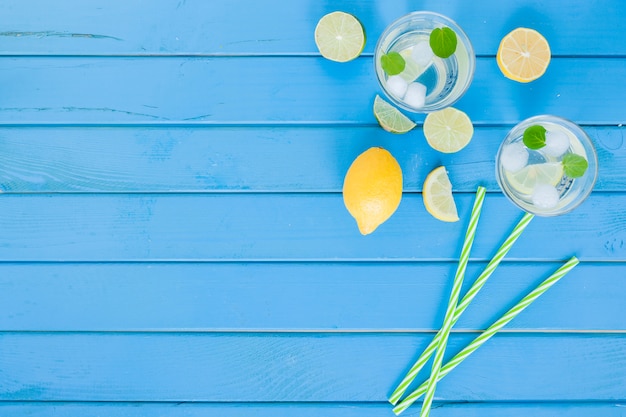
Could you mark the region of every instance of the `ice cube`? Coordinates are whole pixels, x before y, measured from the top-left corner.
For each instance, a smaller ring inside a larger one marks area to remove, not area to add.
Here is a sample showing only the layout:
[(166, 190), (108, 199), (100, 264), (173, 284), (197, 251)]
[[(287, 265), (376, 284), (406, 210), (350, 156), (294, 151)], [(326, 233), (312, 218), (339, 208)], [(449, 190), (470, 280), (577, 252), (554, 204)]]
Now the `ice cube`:
[(426, 86), (418, 82), (414, 82), (409, 84), (405, 95), (403, 100), (407, 105), (416, 109), (422, 108), (425, 104), (426, 92)]
[(539, 208), (544, 209), (549, 209), (554, 208), (558, 204), (559, 200), (559, 193), (555, 187), (551, 185), (547, 184), (537, 184), (534, 189), (531, 196), (532, 203)]
[(402, 77), (398, 75), (394, 75), (389, 77), (386, 81), (386, 85), (389, 92), (397, 98), (402, 99), (406, 92), (408, 87), (408, 83)]
[(568, 136), (565, 132), (558, 130), (554, 131), (546, 131), (546, 144), (543, 150), (546, 154), (554, 157), (558, 157), (564, 154), (568, 150), (570, 145), (570, 141)]
[(510, 144), (504, 146), (500, 155), (500, 161), (504, 169), (512, 173), (518, 172), (528, 164), (529, 155), (528, 151), (522, 142), (518, 142)]
[(412, 47), (411, 52), (411, 57), (419, 64), (424, 67), (428, 65), (432, 60), (434, 54), (428, 42), (422, 41)]

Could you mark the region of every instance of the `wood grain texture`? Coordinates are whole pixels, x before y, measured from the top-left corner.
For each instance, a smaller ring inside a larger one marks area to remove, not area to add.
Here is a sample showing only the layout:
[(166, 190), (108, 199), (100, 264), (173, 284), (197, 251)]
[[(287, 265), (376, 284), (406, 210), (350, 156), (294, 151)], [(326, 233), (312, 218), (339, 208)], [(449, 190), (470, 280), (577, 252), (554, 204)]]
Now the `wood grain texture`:
[[(191, 261), (303, 260), (332, 261), (457, 260), (467, 222), (441, 223), (426, 212), (420, 194), (405, 194), (395, 214), (373, 234), (365, 237), (359, 234), (355, 222), (345, 208), (341, 194), (246, 194), (118, 195), (114, 194), (44, 195), (5, 195), (0, 202), (0, 231), (0, 261)], [(626, 235), (624, 206), (626, 194), (594, 194), (573, 212), (560, 217), (535, 219), (508, 255), (510, 260), (563, 260), (575, 255), (584, 261), (603, 260), (624, 261)], [(488, 260), (521, 217), (521, 212), (499, 193), (487, 195), (471, 256), (471, 260)], [(455, 196), (461, 219), (468, 219), (474, 195), (469, 193)]]
[[(216, 404), (179, 402), (173, 403), (78, 403), (56, 402), (52, 404), (44, 402), (5, 402), (0, 404), (2, 415), (8, 417), (21, 417), (25, 415), (36, 417), (100, 417), (104, 415), (114, 417), (141, 417), (145, 416), (176, 417), (249, 417), (253, 416), (264, 417), (316, 417), (320, 415), (331, 417), (388, 417), (393, 414), (387, 404), (355, 403), (303, 404), (288, 404), (220, 403)], [(608, 417), (623, 417), (625, 405), (619, 402), (593, 403), (549, 403), (436, 403), (430, 414), (439, 417), (491, 417), (531, 415), (537, 417), (586, 417), (590, 415)], [(414, 410), (409, 409), (405, 415), (413, 415)]]
[[(407, 135), (393, 135), (376, 126), (344, 127), (308, 127), (260, 126), (238, 127), (185, 127), (0, 127), (0, 188), (4, 193), (79, 192), (153, 193), (158, 192), (340, 192), (348, 167), (358, 154), (372, 146), (381, 146), (390, 151), (398, 161), (403, 171), (404, 191), (421, 191), (424, 179), (431, 170), (440, 165), (446, 166), (455, 192), (474, 192), (479, 185), (486, 186), (489, 191), (499, 191), (495, 176), (495, 155), (501, 142), (512, 126), (476, 128), (472, 142), (461, 152), (454, 154), (441, 154), (427, 145), (420, 126)], [(624, 128), (601, 126), (584, 126), (598, 150), (600, 172), (595, 191), (621, 191), (626, 189), (626, 146), (624, 142)]]
[[(129, 58), (76, 57), (11, 57), (3, 59), (0, 78), (7, 81), (0, 107), (0, 124), (156, 124), (311, 124), (376, 124), (372, 109), (374, 96), (381, 91), (376, 80), (371, 57), (364, 57), (342, 65), (317, 57), (257, 57), (203, 58), (174, 57)], [(506, 79), (498, 68), (494, 58), (480, 58), (477, 63), (474, 81), (466, 94), (456, 106), (466, 111), (475, 124), (515, 124), (528, 117), (540, 114), (553, 114), (571, 119), (581, 124), (603, 124), (615, 126), (626, 121), (626, 108), (622, 105), (626, 90), (626, 84), (614, 81), (626, 78), (626, 58), (568, 58), (554, 59), (545, 75), (534, 83), (522, 84)]]
[[(451, 283), (456, 267), (455, 263), (326, 263), (242, 263), (48, 264), (0, 264), (0, 328), (7, 331), (165, 331), (191, 330), (211, 332), (218, 331), (343, 331), (436, 331), (441, 326)], [(626, 291), (623, 284), (624, 263), (583, 264), (578, 266), (503, 330), (565, 332), (613, 331), (626, 333), (626, 317), (623, 307)], [(561, 265), (559, 263), (506, 263), (500, 266), (452, 331), (473, 331), (485, 329)], [(486, 264), (470, 262), (462, 291), (463, 296)]]
[[(626, 55), (625, 30), (626, 9), (619, 0), (577, 0), (572, 2), (427, 0), (417, 5), (402, 0), (321, 2), (314, 0), (265, 2), (161, 0), (152, 2), (4, 0), (0, 4), (0, 81), (0, 396), (0, 416), (227, 416), (393, 416), (386, 398), (440, 326), (466, 223), (439, 223), (425, 212), (419, 192), (427, 172), (442, 164), (448, 168), (462, 219), (467, 219), (477, 185), (489, 188), (464, 290), (521, 215), (498, 191), (492, 165), (499, 142), (513, 125), (530, 116), (548, 112), (583, 124), (598, 148), (601, 174), (592, 197), (573, 213), (553, 219), (535, 219), (454, 330), (447, 356), (455, 353), (572, 254), (584, 261), (439, 385), (433, 417), (626, 416), (626, 328), (625, 299), (626, 183), (624, 147)], [(372, 54), (377, 36), (390, 21), (418, 7), (450, 15), (468, 32), (479, 56), (473, 85), (458, 105), (474, 120), (477, 132), (469, 148), (455, 155), (442, 155), (427, 148), (420, 127), (401, 137), (382, 132), (372, 114), (372, 101), (380, 90), (373, 74)], [(371, 236), (361, 237), (339, 194), (350, 161), (369, 146), (385, 146), (403, 166), (405, 193), (398, 212)], [(546, 75), (531, 84), (518, 84), (502, 77), (494, 58), (501, 36), (517, 26), (534, 27), (548, 38), (554, 56)], [(363, 21), (369, 38), (363, 56), (344, 65), (320, 58), (312, 34), (319, 17), (335, 9), (353, 13)]]
[(557, 55), (626, 55), (622, 25), (626, 14), (620, 2), (612, 0), (574, 1), (563, 7), (561, 3), (536, 0), (503, 3), (496, 0), (483, 1), (478, 5), (461, 0), (427, 0), (416, 4), (400, 0), (386, 1), (382, 4), (365, 0), (322, 2), (311, 0), (295, 2), (287, 0), (264, 2), (262, 11), (250, 6), (250, 1), (240, 0), (226, 2), (206, 1), (163, 0), (149, 3), (112, 0), (105, 2), (64, 1), (54, 5), (44, 0), (4, 0), (0, 6), (0, 14), (5, 17), (0, 25), (0, 49), (5, 54), (85, 55), (98, 54), (318, 54), (312, 35), (318, 19), (328, 12), (342, 10), (355, 14), (362, 22), (368, 36), (365, 53), (372, 53), (377, 38), (387, 25), (404, 14), (417, 10), (429, 10), (445, 14), (457, 21), (468, 34), (479, 55), (495, 55), (500, 39), (517, 26), (533, 27), (543, 33), (550, 42), (553, 53)]
[[(166, 333), (112, 334), (0, 333), (2, 374), (11, 376), (4, 379), (0, 399), (5, 400), (117, 401), (314, 402), (384, 402), (401, 375), (431, 339), (433, 334), (307, 334), (244, 334)], [(437, 401), (624, 401), (626, 381), (625, 335), (566, 335), (498, 334), (454, 371), (454, 375), (442, 381), (437, 394)], [(476, 335), (452, 334), (448, 346), (448, 353), (458, 352)]]

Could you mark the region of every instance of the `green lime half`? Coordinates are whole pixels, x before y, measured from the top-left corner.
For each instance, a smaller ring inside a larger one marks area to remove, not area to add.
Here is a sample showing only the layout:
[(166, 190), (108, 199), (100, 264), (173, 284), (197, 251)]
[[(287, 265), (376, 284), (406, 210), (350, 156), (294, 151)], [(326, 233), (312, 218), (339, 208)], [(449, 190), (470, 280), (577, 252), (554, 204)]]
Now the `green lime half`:
[(417, 125), (396, 108), (384, 100), (378, 95), (377, 95), (374, 101), (374, 106), (373, 108), (374, 114), (381, 127), (388, 132), (399, 134), (406, 133), (415, 127)]
[(560, 182), (563, 176), (563, 167), (561, 163), (551, 162), (553, 163), (545, 163), (529, 165), (514, 173), (505, 170), (506, 179), (511, 188), (522, 194), (531, 194), (537, 184), (547, 184), (555, 186)]
[(346, 62), (355, 59), (360, 55), (364, 48), (366, 40), (365, 32), (363, 27), (359, 20), (353, 15), (340, 11), (336, 11), (323, 16), (319, 21), (315, 29), (315, 42), (322, 56), (330, 60), (340, 62)]

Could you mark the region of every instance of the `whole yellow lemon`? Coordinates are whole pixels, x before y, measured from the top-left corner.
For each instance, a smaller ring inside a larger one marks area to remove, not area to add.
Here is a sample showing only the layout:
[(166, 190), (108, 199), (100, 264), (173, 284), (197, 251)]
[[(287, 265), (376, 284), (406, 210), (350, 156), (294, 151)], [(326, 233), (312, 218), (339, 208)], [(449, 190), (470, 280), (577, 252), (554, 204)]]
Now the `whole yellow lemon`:
[(372, 147), (364, 152), (355, 159), (348, 170), (344, 180), (343, 189), (343, 195), (344, 203), (348, 211), (355, 219), (360, 232), (364, 235), (372, 233), (377, 227), (390, 218), (399, 205), (402, 197), (403, 178), (401, 169), (395, 158), (385, 149), (378, 147)]

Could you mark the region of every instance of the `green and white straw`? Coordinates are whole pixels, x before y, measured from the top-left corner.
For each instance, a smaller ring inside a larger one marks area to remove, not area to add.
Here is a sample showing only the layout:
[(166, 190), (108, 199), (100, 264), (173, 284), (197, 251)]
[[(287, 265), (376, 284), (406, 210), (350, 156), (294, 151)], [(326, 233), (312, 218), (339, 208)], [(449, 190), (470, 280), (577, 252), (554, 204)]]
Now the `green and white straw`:
[[(579, 260), (574, 256), (531, 292), (480, 335), (442, 367), (440, 372), (437, 377), (440, 381), (444, 377), (494, 335), (559, 280), (578, 264)], [(410, 406), (422, 395), (427, 392), (428, 384), (430, 380), (427, 380), (408, 396), (399, 404), (392, 409), (397, 416), (404, 411)]]
[(422, 408), (421, 417), (427, 417), (429, 414), (437, 383), (449, 334), (451, 330), (456, 309), (469, 257), (470, 251), (472, 247), (480, 214), (486, 191), (484, 187), (478, 187), (467, 231), (464, 239), (457, 269), (453, 282), (453, 286), (444, 318), (443, 326), (440, 331), (440, 335), (434, 362), (432, 368), (431, 375)]
[[(452, 326), (454, 326), (468, 306), (485, 284), (496, 268), (530, 222), (534, 218), (534, 214), (526, 213), (500, 247), (496, 253), (465, 295), (456, 308), (452, 322)], [(405, 392), (435, 351), (439, 343), (441, 335), (441, 331), (439, 331), (431, 342), (426, 348), (394, 391), (388, 401), (394, 405), (397, 404)]]

